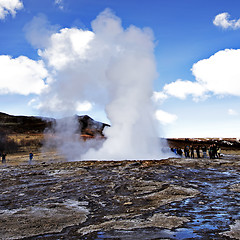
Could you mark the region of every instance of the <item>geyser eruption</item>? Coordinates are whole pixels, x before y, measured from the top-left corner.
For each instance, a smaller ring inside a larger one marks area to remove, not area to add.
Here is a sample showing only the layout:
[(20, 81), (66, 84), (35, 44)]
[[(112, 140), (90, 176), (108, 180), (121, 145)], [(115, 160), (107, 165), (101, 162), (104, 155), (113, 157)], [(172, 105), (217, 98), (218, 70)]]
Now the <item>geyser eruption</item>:
[[(68, 28), (62, 29), (57, 33), (52, 35), (48, 45), (45, 49), (39, 50), (39, 54), (47, 63), (51, 72), (51, 76), (48, 89), (42, 96), (42, 109), (64, 116), (74, 115), (78, 104), (85, 101), (90, 102), (95, 108), (104, 107), (107, 116), (111, 124), (110, 128), (105, 129), (104, 133), (106, 137), (105, 141), (99, 149), (95, 149), (92, 143), (85, 150), (85, 145), (79, 139), (73, 140), (75, 147), (68, 148), (66, 143), (59, 147), (64, 151), (72, 153), (72, 158), (80, 159), (159, 159), (163, 157), (161, 151), (151, 98), (153, 90), (153, 81), (157, 76), (155, 63), (153, 35), (150, 29), (141, 29), (134, 26), (123, 29), (120, 19), (113, 14), (108, 8), (92, 22), (92, 31), (88, 31), (75, 28)], [(76, 139), (70, 136), (75, 134), (75, 127), (71, 127), (59, 132), (67, 135), (66, 139)], [(72, 122), (70, 126), (76, 126)]]

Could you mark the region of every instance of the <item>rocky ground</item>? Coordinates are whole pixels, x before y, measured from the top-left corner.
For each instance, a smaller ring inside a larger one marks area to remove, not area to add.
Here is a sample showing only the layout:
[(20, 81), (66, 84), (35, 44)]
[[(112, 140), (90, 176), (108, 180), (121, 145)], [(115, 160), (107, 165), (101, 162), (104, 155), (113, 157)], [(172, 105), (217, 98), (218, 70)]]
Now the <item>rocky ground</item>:
[(239, 213), (240, 191), (240, 156), (227, 155), (219, 159), (192, 159), (176, 158), (164, 160), (134, 161), (94, 161), (66, 162), (58, 160), (50, 161), (36, 155), (32, 165), (27, 164), (26, 157), (11, 158), (6, 165), (0, 165), (0, 184), (1, 188), (0, 203), (0, 239), (22, 239), (26, 240), (41, 239), (159, 239), (240, 239), (240, 217)]

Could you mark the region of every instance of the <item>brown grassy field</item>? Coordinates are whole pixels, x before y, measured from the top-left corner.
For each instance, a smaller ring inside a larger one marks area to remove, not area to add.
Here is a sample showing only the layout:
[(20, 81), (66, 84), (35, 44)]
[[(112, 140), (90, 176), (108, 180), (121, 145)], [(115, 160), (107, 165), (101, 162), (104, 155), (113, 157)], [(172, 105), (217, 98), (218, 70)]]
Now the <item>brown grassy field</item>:
[[(8, 135), (8, 139), (13, 141), (17, 143), (18, 147), (17, 151), (13, 153), (7, 153), (7, 161), (10, 165), (23, 164), (28, 163), (29, 157), (29, 153), (33, 151), (34, 157), (34, 163), (51, 162), (59, 162), (66, 161), (65, 157), (57, 153), (56, 149), (43, 148), (45, 138), (49, 138), (51, 142), (51, 137), (54, 141), (55, 136), (51, 134), (47, 135), (40, 133), (28, 133), (24, 134), (22, 133), (20, 134), (12, 134)], [(201, 139), (201, 141), (193, 139), (189, 140), (183, 139), (168, 139), (169, 147), (182, 148), (187, 145), (193, 144), (194, 146), (199, 145), (204, 145), (208, 146), (214, 139), (206, 141), (206, 139)], [(229, 145), (224, 145), (226, 146), (221, 147), (221, 153), (226, 155), (240, 155), (240, 148)], [(83, 135), (84, 141), (90, 137)], [(228, 141), (233, 141), (233, 139), (228, 139)]]

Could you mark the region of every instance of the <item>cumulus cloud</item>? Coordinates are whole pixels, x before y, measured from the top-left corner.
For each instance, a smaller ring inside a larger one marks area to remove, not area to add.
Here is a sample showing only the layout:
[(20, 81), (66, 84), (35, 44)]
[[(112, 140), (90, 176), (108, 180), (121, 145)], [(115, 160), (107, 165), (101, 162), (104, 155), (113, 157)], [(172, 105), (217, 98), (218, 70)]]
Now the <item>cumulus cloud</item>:
[(224, 29), (239, 29), (240, 27), (240, 19), (236, 20), (235, 19), (231, 20), (228, 18), (230, 18), (230, 14), (226, 12), (219, 14), (218, 14), (215, 18), (213, 22), (213, 24)]
[(27, 40), (36, 48), (44, 48), (48, 46), (50, 41), (50, 38), (52, 34), (56, 33), (59, 28), (59, 26), (57, 25), (51, 25), (47, 18), (44, 14), (38, 14), (40, 15), (34, 17), (31, 21), (24, 26), (24, 32), (25, 30)]
[(205, 88), (200, 84), (197, 82), (193, 82), (185, 80), (186, 81), (178, 79), (177, 81), (171, 83), (164, 86), (163, 91), (166, 95), (173, 96), (181, 99), (185, 99), (187, 96), (188, 95), (192, 95), (195, 100), (196, 100), (202, 97), (205, 92)]
[(43, 61), (34, 61), (24, 56), (21, 56), (17, 58), (13, 58), (7, 55), (1, 55), (0, 58), (0, 94), (16, 93), (17, 94), (27, 95), (32, 93), (39, 94), (46, 88), (47, 84), (45, 81), (48, 77), (48, 73), (44, 66)]
[(201, 60), (194, 64), (191, 70), (196, 80), (195, 82), (184, 80), (179, 79), (174, 82), (167, 84), (163, 87), (163, 91), (158, 93), (166, 98), (166, 96), (170, 97), (171, 96), (176, 97), (180, 99), (184, 99), (188, 96), (191, 95), (195, 101), (206, 98), (212, 94), (222, 96), (228, 95), (235, 96), (240, 96), (240, 70), (239, 66), (240, 58), (240, 49), (226, 49), (216, 53), (209, 58)]
[(1, 0), (0, 3), (0, 19), (5, 19), (8, 14), (11, 14), (14, 18), (16, 14), (16, 11), (22, 9), (23, 7), (23, 3), (19, 0)]
[(177, 115), (169, 113), (165, 111), (161, 110), (157, 110), (155, 113), (155, 116), (157, 120), (161, 122), (161, 124), (165, 125), (174, 123), (178, 118)]
[(198, 83), (202, 85), (207, 91), (211, 92), (216, 95), (227, 95), (240, 96), (240, 70), (239, 66), (240, 56), (240, 49), (235, 50), (233, 49), (227, 49), (218, 52), (207, 59), (202, 60), (193, 65), (192, 72), (196, 79)]
[(153, 94), (152, 98), (154, 102), (160, 102), (161, 103), (165, 101), (168, 97), (168, 95), (163, 92), (158, 92), (154, 91)]
[(238, 114), (238, 112), (236, 110), (232, 109), (228, 109), (228, 114), (232, 116), (237, 116)]
[(63, 0), (55, 0), (55, 2), (54, 2), (56, 6), (58, 6), (59, 9), (63, 10), (64, 6), (63, 4)]

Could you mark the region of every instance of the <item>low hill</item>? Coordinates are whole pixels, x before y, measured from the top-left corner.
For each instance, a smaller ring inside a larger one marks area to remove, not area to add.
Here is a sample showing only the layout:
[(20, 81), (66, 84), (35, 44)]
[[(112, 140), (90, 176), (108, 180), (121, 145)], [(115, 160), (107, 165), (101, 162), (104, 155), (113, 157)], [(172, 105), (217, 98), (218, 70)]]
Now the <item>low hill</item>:
[[(48, 129), (52, 129), (54, 132), (54, 127), (56, 123), (56, 119), (50, 118), (45, 118), (30, 116), (16, 116), (3, 113), (0, 112), (0, 132), (6, 134), (24, 134), (43, 133), (48, 127)], [(92, 136), (99, 135), (103, 135), (103, 129), (107, 126), (109, 127), (110, 125), (93, 120), (92, 118), (87, 115), (82, 115), (84, 116), (75, 116), (78, 118), (79, 126), (79, 130), (78, 130), (80, 134)]]

